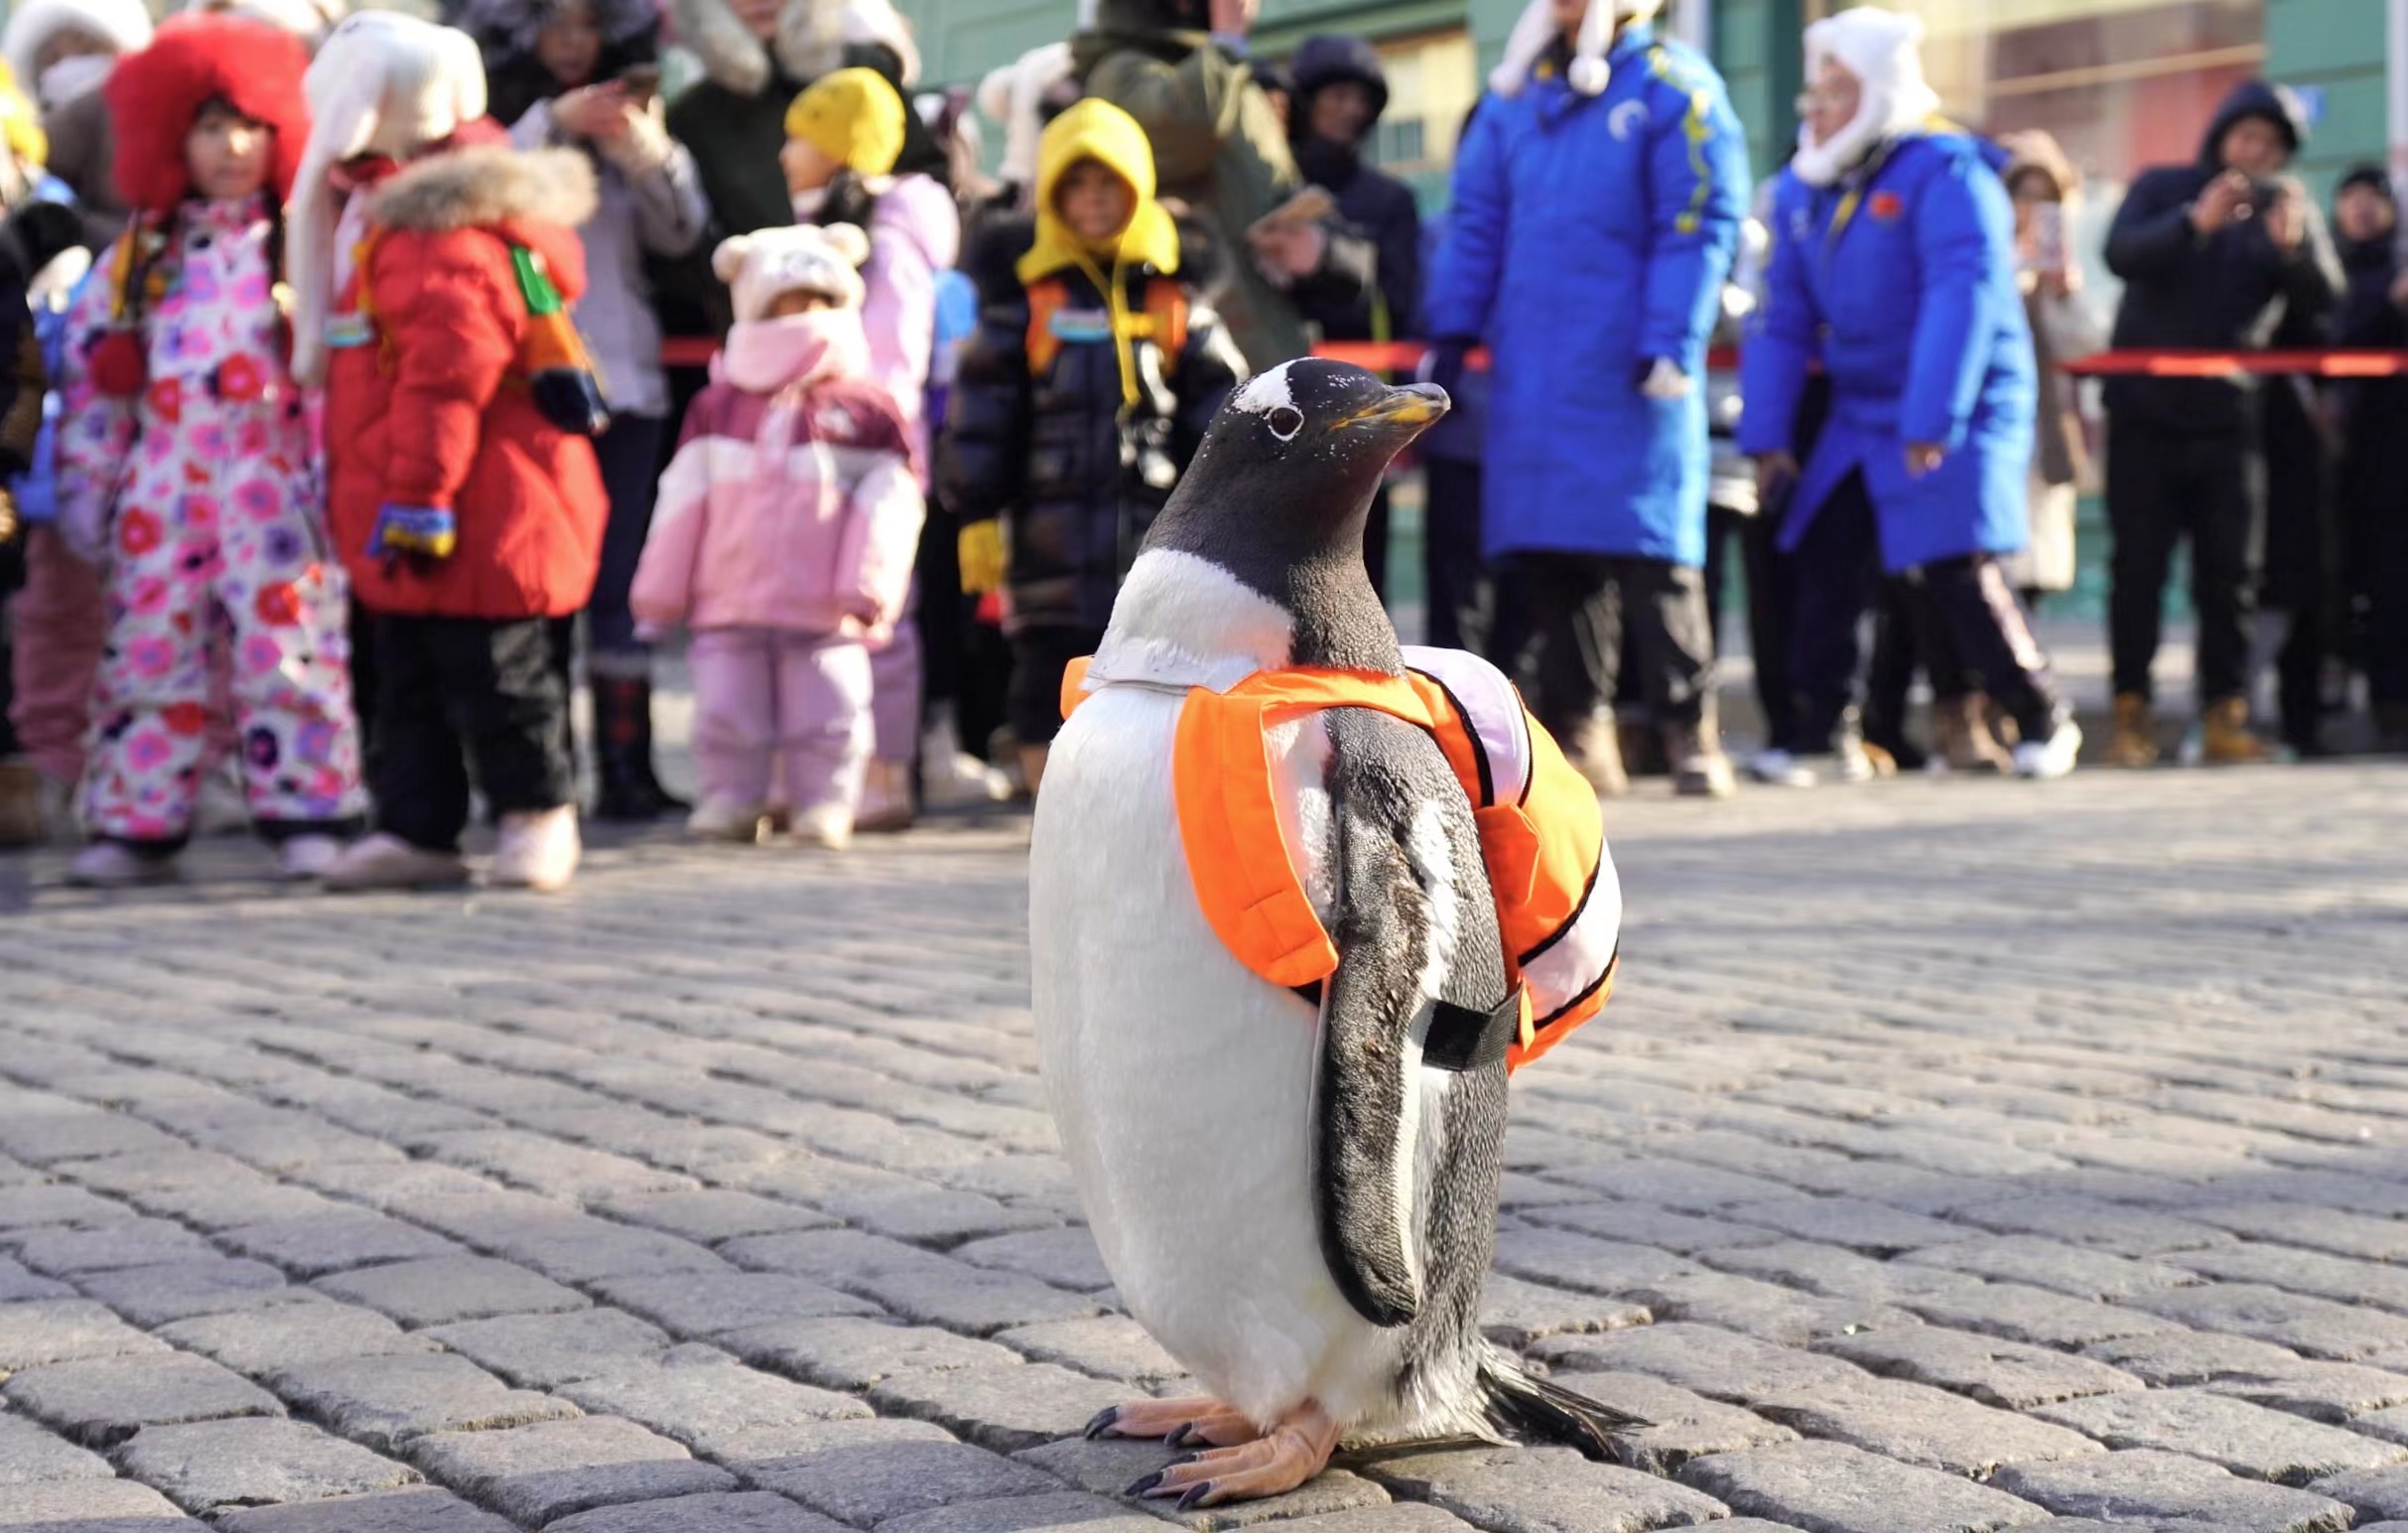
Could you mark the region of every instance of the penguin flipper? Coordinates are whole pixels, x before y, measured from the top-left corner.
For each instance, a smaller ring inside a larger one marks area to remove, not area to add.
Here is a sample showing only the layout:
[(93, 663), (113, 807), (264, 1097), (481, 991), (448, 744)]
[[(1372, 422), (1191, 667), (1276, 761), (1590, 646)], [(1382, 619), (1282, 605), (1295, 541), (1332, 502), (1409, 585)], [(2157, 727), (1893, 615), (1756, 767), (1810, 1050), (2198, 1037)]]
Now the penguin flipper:
[[(1423, 1123), (1421, 1066), (1415, 1032), (1440, 1001), (1490, 1007), (1505, 988), (1501, 952), (1474, 826), (1459, 786), (1426, 735), (1384, 715), (1340, 709), (1326, 715), (1334, 746), (1329, 771), (1336, 888), (1328, 928), (1340, 957), (1322, 996), (1320, 1059), (1314, 1090), (1317, 1221), (1325, 1262), (1340, 1291), (1363, 1319), (1384, 1327), (1412, 1324), (1432, 1297), (1424, 1288), (1423, 1175), (1421, 1137), (1455, 1127)], [(1440, 977), (1436, 1002), (1428, 989), (1433, 972)], [(1502, 1055), (1493, 1064), (1502, 1090)]]

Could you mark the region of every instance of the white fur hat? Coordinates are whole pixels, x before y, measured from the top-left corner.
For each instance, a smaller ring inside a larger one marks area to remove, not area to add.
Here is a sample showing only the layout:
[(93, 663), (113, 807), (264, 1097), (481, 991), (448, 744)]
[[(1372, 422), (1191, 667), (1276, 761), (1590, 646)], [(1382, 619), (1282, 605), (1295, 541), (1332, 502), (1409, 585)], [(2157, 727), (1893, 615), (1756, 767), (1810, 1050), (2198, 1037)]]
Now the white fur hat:
[(147, 48), (153, 33), (152, 19), (142, 0), (29, 0), (13, 8), (0, 39), (0, 48), (24, 91), (36, 90), (40, 73), (37, 62), (45, 45), (65, 32), (80, 32), (110, 46), (120, 56)]
[(1805, 33), (1806, 72), (1810, 87), (1824, 61), (1836, 62), (1860, 82), (1860, 102), (1855, 115), (1826, 141), (1818, 142), (1804, 124), (1792, 166), (1801, 179), (1814, 186), (1830, 186), (1882, 141), (1923, 124), (1939, 109), (1940, 99), (1925, 79), (1919, 50), (1926, 32), (1920, 18), (1869, 7), (1858, 7), (1809, 24)]
[(1042, 102), (1046, 91), (1069, 74), (1073, 66), (1068, 42), (1054, 42), (1029, 50), (1015, 61), (991, 70), (982, 80), (976, 98), (981, 113), (1004, 128), (1004, 146), (998, 173), (1003, 180), (1024, 186), (1033, 184), (1037, 171), (1038, 145), (1043, 131)]
[(292, 33), (314, 52), (348, 10), (347, 0), (192, 0), (182, 8), (187, 12), (228, 14), (259, 21)]
[[(1605, 59), (1619, 25), (1631, 21), (1652, 19), (1663, 7), (1665, 0), (1591, 0), (1575, 41), (1574, 56), (1566, 80), (1574, 91), (1591, 97), (1602, 93), (1610, 81), (1610, 70)], [(1501, 61), (1489, 75), (1489, 87), (1501, 96), (1516, 96), (1522, 91), (1558, 34), (1553, 12), (1554, 0), (1530, 0), (1509, 35)]]
[(731, 287), (736, 319), (741, 323), (762, 320), (775, 299), (790, 293), (807, 292), (826, 297), (841, 307), (859, 308), (866, 292), (859, 268), (870, 254), (868, 236), (852, 224), (778, 226), (730, 238), (719, 245), (713, 256), (714, 272)]
[(337, 25), (317, 54), (304, 82), (314, 121), (295, 184), (287, 228), (287, 269), (295, 294), (293, 373), (305, 385), (323, 381), (326, 359), (325, 325), (334, 297), (336, 203), (329, 175), (341, 162), (367, 153), (405, 159), (426, 145), (444, 141), (486, 112), (486, 84), (480, 51), (469, 36), (395, 11), (356, 12)]
[(869, 44), (882, 45), (895, 54), (900, 66), (900, 83), (906, 90), (918, 81), (922, 65), (910, 25), (889, 0), (844, 0), (841, 37), (846, 45)]

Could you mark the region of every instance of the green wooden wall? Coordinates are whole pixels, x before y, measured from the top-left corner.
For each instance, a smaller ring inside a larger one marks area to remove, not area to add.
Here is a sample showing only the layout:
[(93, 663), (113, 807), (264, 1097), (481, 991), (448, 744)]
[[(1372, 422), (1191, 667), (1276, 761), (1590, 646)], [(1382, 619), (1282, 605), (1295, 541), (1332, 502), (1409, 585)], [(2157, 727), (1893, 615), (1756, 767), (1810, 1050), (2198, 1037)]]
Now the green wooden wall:
[(2324, 114), (2314, 130), (2301, 171), (2321, 192), (2345, 169), (2360, 162), (2382, 163), (2386, 157), (2385, 46), (2383, 7), (2374, 0), (2267, 0), (2268, 76), (2295, 88), (2310, 87), (2322, 93)]

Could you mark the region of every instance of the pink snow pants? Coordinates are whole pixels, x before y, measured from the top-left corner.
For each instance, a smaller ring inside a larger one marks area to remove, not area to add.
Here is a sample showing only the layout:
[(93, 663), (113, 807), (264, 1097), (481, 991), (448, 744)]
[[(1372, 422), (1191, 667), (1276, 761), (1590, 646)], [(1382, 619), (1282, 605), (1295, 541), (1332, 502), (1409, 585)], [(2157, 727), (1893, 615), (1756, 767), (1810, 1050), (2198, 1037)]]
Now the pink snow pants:
[(873, 741), (871, 657), (860, 639), (758, 627), (731, 627), (696, 632), (687, 652), (695, 703), (693, 747), (703, 799), (747, 807), (769, 805), (781, 768), (784, 799), (797, 811), (840, 802), (849, 808), (859, 798)]

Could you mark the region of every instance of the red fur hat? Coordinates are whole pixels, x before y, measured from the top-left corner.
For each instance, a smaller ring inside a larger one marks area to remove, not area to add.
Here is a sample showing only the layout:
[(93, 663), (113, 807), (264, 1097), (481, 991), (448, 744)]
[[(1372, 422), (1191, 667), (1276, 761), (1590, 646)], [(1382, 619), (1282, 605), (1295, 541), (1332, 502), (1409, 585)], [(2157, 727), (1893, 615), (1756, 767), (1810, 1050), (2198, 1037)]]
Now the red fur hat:
[(115, 180), (128, 205), (143, 211), (167, 212), (191, 194), (184, 141), (205, 103), (216, 98), (274, 130), (269, 187), (280, 202), (289, 198), (311, 128), (303, 83), (309, 61), (302, 43), (288, 31), (232, 14), (195, 14), (174, 17), (160, 27), (150, 47), (119, 62), (104, 87), (116, 137)]

